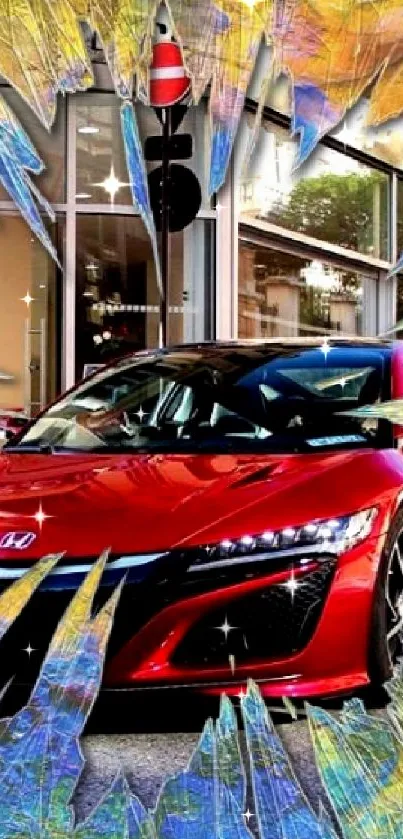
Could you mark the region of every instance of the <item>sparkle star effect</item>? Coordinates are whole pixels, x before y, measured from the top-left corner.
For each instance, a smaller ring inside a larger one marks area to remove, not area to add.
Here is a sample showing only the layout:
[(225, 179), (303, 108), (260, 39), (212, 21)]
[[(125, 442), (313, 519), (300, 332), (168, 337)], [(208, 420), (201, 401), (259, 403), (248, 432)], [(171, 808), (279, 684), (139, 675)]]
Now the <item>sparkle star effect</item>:
[(249, 822), (250, 819), (254, 817), (254, 813), (251, 812), (248, 807), (247, 811), (244, 813), (243, 814), (244, 818)]
[(143, 411), (141, 405), (136, 415), (139, 419), (141, 424), (143, 419), (147, 414)]
[(38, 524), (40, 529), (42, 529), (43, 524), (47, 519), (51, 518), (51, 516), (45, 513), (42, 507), (42, 504), (40, 503), (39, 507), (36, 513), (32, 516)]
[(110, 173), (107, 178), (102, 181), (93, 185), (104, 189), (109, 195), (112, 203), (113, 203), (118, 192), (122, 187), (130, 186), (130, 184), (124, 183), (120, 181), (117, 177), (115, 173), (113, 164), (112, 163)]
[(299, 581), (295, 578), (294, 573), (295, 572), (292, 572), (290, 578), (282, 585), (290, 592), (292, 600), (294, 598), (296, 590), (300, 587), (300, 585)]
[(235, 627), (231, 626), (228, 622), (227, 618), (226, 616), (224, 623), (220, 626), (216, 627), (217, 630), (222, 631), (226, 639), (227, 639), (230, 632), (231, 631), (237, 627)]
[(29, 307), (32, 302), (36, 299), (31, 296), (29, 291), (27, 289), (27, 291), (26, 295), (22, 298), (20, 298), (22, 302), (23, 302)]
[(321, 344), (320, 350), (323, 354), (325, 358), (326, 361), (327, 357), (330, 352), (332, 348), (329, 344), (327, 338), (324, 338), (322, 345)]
[(27, 647), (22, 650), (23, 651), (27, 653), (29, 658), (31, 655), (31, 653), (35, 651), (35, 648), (32, 648), (30, 644), (30, 642)]

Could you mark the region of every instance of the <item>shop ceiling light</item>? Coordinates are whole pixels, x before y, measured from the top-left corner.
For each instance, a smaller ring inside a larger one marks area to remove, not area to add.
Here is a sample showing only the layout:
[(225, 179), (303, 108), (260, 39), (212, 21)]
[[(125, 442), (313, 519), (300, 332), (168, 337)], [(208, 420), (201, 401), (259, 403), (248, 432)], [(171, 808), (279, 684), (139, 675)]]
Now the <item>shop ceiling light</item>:
[(98, 134), (100, 130), (99, 128), (95, 126), (87, 125), (88, 126), (83, 126), (78, 129), (78, 133), (86, 135), (93, 135)]

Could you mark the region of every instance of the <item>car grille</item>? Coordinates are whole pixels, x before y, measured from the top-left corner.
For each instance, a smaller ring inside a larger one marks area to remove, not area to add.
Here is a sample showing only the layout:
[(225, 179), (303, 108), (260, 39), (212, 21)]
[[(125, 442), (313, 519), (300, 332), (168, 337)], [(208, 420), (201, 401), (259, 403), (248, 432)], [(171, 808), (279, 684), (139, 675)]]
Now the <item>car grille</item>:
[[(233, 655), (238, 662), (289, 656), (303, 648), (312, 636), (320, 616), (335, 568), (335, 557), (322, 558), (319, 569), (301, 576), (301, 582), (293, 593), (284, 585), (273, 585), (232, 602), (225, 609), (210, 612), (199, 622), (192, 627), (175, 653), (174, 661), (179, 667), (196, 666), (202, 669), (211, 666), (228, 665), (228, 656)], [(182, 566), (183, 556), (179, 555), (177, 573), (164, 578), (154, 579), (148, 583), (129, 583), (124, 587), (116, 613), (107, 653), (107, 660), (111, 658), (154, 616), (168, 606), (178, 601), (267, 574), (269, 569), (249, 566), (247, 573), (238, 566), (214, 573), (204, 571), (202, 567), (198, 573), (187, 574), (185, 566), (192, 560), (190, 556)], [(73, 591), (44, 591), (39, 588), (0, 643), (0, 656), (2, 685), (12, 677), (15, 683), (31, 685), (35, 682), (53, 634), (73, 596)], [(291, 572), (293, 565), (292, 557), (285, 560), (270, 560), (270, 572)], [(113, 587), (106, 584), (98, 590), (94, 603), (94, 612), (98, 610), (112, 593)], [(226, 638), (217, 628), (227, 621), (233, 628)], [(25, 651), (28, 646), (35, 649), (30, 656)], [(7, 587), (4, 583), (0, 591)]]
[(270, 586), (258, 592), (238, 599), (222, 609), (209, 613), (191, 629), (175, 652), (173, 661), (178, 666), (206, 667), (213, 666), (227, 666), (231, 655), (237, 665), (255, 660), (285, 658), (295, 654), (302, 650), (312, 637), (317, 625), (330, 587), (335, 565), (333, 559), (321, 565), (319, 569), (298, 578), (297, 586), (294, 591), (283, 584)]

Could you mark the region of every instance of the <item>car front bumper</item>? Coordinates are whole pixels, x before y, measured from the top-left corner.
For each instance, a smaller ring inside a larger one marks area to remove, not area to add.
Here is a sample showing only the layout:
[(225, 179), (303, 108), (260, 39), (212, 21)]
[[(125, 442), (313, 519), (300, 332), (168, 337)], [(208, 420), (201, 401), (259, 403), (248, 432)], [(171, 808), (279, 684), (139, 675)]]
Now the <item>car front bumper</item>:
[[(365, 542), (328, 565), (307, 564), (302, 571), (286, 569), (221, 586), (194, 595), (182, 596), (161, 609), (124, 643), (119, 650), (113, 649), (106, 666), (104, 684), (111, 689), (121, 686), (144, 690), (160, 687), (184, 687), (210, 694), (225, 692), (234, 695), (244, 690), (248, 679), (258, 682), (265, 696), (313, 697), (347, 693), (368, 684), (368, 654), (375, 585), (384, 536)], [(298, 586), (289, 587), (289, 579), (294, 579)]]
[[(249, 678), (258, 682), (264, 695), (272, 697), (313, 697), (347, 693), (368, 683), (367, 661), (375, 583), (384, 536), (364, 542), (339, 558), (307, 556), (303, 564), (294, 562), (293, 557), (216, 572), (189, 573), (179, 562), (176, 573), (128, 581), (123, 589), (108, 647), (103, 683), (105, 689), (143, 691), (162, 689), (185, 689), (214, 695), (224, 692), (234, 696), (244, 690)], [(44, 583), (0, 645), (0, 658), (11, 665), (10, 673), (3, 671), (3, 683), (10, 675), (23, 684), (34, 682), (50, 639), (73, 594), (72, 582), (79, 583), (71, 574), (66, 589), (59, 585), (63, 577), (59, 573), (55, 589)], [(95, 609), (110, 595), (119, 574), (105, 572), (103, 585), (97, 595)], [(28, 656), (25, 651), (28, 644), (36, 653)]]

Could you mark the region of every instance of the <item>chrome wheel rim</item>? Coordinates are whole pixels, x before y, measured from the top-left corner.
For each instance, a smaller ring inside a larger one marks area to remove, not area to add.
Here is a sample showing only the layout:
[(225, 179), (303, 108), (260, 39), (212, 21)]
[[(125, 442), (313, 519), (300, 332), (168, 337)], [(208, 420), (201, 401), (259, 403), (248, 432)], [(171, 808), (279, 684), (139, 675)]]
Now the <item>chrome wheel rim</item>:
[(395, 664), (397, 659), (402, 655), (403, 649), (403, 531), (401, 531), (394, 543), (391, 549), (388, 563), (385, 589), (386, 609), (386, 638), (388, 654), (391, 665)]

